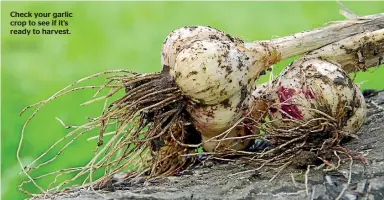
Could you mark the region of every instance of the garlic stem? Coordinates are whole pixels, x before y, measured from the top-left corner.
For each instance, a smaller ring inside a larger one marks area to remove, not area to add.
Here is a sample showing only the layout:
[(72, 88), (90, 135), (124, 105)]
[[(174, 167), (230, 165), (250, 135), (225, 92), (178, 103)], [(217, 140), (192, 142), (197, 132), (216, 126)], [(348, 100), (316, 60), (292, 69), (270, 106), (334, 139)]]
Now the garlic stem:
[(319, 57), (328, 61), (340, 64), (342, 66), (343, 70), (349, 73), (357, 71), (365, 70), (370, 67), (378, 66), (384, 63), (383, 59), (384, 55), (384, 28), (372, 32), (368, 32), (360, 34), (344, 39), (340, 41), (323, 47), (308, 54), (304, 57), (310, 58)]
[(246, 43), (245, 46), (251, 50), (259, 48), (260, 45), (274, 48), (280, 55), (280, 61), (294, 56), (300, 55), (313, 50), (317, 49), (321, 47), (338, 41), (354, 35), (362, 33), (366, 31), (373, 31), (384, 28), (384, 13), (377, 14), (343, 21), (332, 22), (322, 27), (311, 30), (298, 33), (288, 36), (280, 38), (269, 40), (261, 41), (257, 41)]

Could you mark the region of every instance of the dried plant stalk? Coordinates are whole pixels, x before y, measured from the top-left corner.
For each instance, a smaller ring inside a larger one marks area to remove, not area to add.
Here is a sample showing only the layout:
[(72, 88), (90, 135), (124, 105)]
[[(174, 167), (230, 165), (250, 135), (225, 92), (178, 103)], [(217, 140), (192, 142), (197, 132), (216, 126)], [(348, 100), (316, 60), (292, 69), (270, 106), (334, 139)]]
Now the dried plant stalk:
[(353, 72), (364, 71), (371, 67), (377, 67), (383, 64), (384, 50), (384, 28), (375, 31), (362, 33), (340, 41), (309, 53), (309, 54), (305, 56), (309, 59), (319, 57), (326, 60), (336, 63), (342, 66), (343, 70), (349, 73)]
[(275, 39), (271, 40), (262, 41), (258, 41), (247, 44), (251, 47), (260, 44), (274, 48), (277, 52), (281, 52), (280, 56), (282, 60), (298, 55), (320, 48), (324, 46), (358, 34), (366, 32), (370, 32), (381, 29), (383, 28), (384, 20), (384, 13), (383, 13), (373, 15), (360, 17), (353, 19), (342, 21), (331, 22), (322, 27), (316, 29), (295, 34), (285, 37)]

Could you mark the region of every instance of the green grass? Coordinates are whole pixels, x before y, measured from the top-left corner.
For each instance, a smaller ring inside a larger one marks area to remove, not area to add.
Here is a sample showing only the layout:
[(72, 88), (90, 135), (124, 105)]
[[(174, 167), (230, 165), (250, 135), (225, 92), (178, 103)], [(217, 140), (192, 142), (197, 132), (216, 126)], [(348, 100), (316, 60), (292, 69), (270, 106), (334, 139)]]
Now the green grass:
[[(20, 118), (18, 113), (26, 106), (46, 98), (63, 87), (87, 75), (110, 69), (128, 69), (140, 72), (149, 72), (160, 71), (160, 50), (162, 42), (170, 31), (186, 25), (208, 25), (226, 31), (247, 41), (269, 39), (275, 36), (282, 36), (318, 27), (329, 21), (343, 20), (343, 18), (338, 12), (337, 2), (38, 2), (2, 2), (1, 16), (2, 34), (1, 38), (2, 50), (2, 66), (1, 145), (2, 200), (26, 198), (17, 190), (17, 186), (24, 177), (19, 175), (20, 169), (16, 159), (16, 150), (22, 126), (30, 111)], [(78, 105), (91, 97), (93, 93), (85, 92), (78, 92), (48, 104), (29, 126), (22, 151), (23, 158), (26, 162), (37, 156), (50, 144), (68, 132), (53, 117), (58, 117), (68, 124), (82, 124), (87, 116), (97, 116), (101, 108), (97, 106), (78, 107)], [(11, 19), (9, 15), (10, 11), (27, 12), (73, 12), (74, 17), (69, 20), (70, 35), (35, 35), (29, 36), (9, 34)], [(90, 154), (97, 141), (89, 142), (83, 140), (75, 143), (52, 168), (57, 168), (83, 164)], [(382, 81), (384, 69), (381, 68), (358, 74), (357, 82), (366, 81), (361, 88), (384, 88)], [(346, 2), (345, 5), (360, 15), (375, 14), (383, 11), (382, 2)], [(276, 74), (289, 62), (285, 61), (276, 66)]]

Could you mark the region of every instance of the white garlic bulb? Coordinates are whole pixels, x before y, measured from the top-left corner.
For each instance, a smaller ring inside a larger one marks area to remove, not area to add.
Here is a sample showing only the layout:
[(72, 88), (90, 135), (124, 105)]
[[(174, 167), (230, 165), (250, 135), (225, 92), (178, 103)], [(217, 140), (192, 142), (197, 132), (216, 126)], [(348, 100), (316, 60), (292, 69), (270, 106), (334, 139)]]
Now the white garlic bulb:
[(231, 36), (219, 30), (212, 28), (208, 26), (186, 26), (181, 28), (180, 28), (173, 31), (167, 36), (163, 43), (161, 53), (162, 51), (161, 57), (161, 61), (163, 68), (173, 68), (177, 56), (179, 52), (192, 43), (196, 41), (206, 40), (208, 39), (226, 41), (235, 40)]
[(239, 39), (231, 37), (230, 35), (213, 28), (201, 26), (194, 26), (192, 27), (183, 27), (172, 32), (166, 39), (163, 45), (162, 52), (162, 60), (163, 70), (167, 70), (174, 79), (184, 95), (188, 97), (193, 101), (207, 105), (215, 105), (225, 100), (239, 92), (245, 86), (249, 91), (258, 75), (263, 71), (272, 63), (277, 59), (276, 53), (271, 53), (268, 48), (261, 45), (252, 45), (252, 50), (245, 48), (244, 43)]
[[(242, 119), (248, 112), (246, 103), (249, 101), (249, 95), (247, 95), (243, 89), (243, 93), (237, 94), (216, 105), (206, 105), (191, 103), (187, 108), (187, 109), (191, 116), (195, 128), (201, 133), (204, 149), (211, 152), (217, 150), (223, 150), (227, 148), (238, 150), (242, 150), (249, 146), (252, 138), (250, 137), (244, 138), (245, 136), (254, 134), (259, 132), (252, 124), (253, 122), (246, 119)], [(234, 137), (243, 137), (238, 139), (227, 139)]]
[(168, 36), (163, 45), (162, 52), (162, 59), (163, 71), (168, 72), (174, 79), (177, 85), (186, 97), (190, 100), (187, 105), (187, 109), (197, 130), (202, 134), (204, 150), (211, 151), (228, 147), (239, 150), (244, 148), (249, 145), (250, 140), (226, 140), (219, 143), (217, 140), (224, 138), (243, 136), (248, 134), (252, 134), (255, 130), (250, 131), (251, 127), (244, 128), (243, 126), (235, 127), (227, 134), (223, 137), (212, 140), (208, 139), (219, 135), (231, 128), (242, 116), (246, 112), (248, 101), (248, 96), (250, 96), (255, 80), (259, 75), (263, 71), (273, 62), (277, 59), (277, 55), (270, 52), (268, 48), (261, 45), (252, 45), (253, 49), (250, 50), (244, 47), (244, 43), (239, 39), (234, 38), (224, 32), (208, 27), (197, 26), (195, 27), (185, 27), (175, 30)]

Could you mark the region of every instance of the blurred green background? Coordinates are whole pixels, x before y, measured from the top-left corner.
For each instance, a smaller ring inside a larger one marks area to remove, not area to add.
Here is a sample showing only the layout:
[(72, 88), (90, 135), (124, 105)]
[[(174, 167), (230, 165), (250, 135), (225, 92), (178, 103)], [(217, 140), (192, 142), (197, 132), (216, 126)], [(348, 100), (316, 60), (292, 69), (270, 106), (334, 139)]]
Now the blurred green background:
[[(247, 41), (269, 39), (318, 27), (330, 21), (335, 21), (344, 19), (338, 12), (339, 8), (336, 2), (1, 2), (2, 31), (1, 42), (2, 54), (1, 93), (1, 149), (2, 199), (21, 199), (27, 197), (17, 191), (17, 185), (26, 178), (19, 174), (20, 168), (16, 158), (16, 150), (23, 124), (32, 110), (20, 117), (19, 112), (26, 106), (44, 99), (72, 82), (88, 75), (110, 69), (128, 69), (140, 72), (151, 72), (160, 71), (160, 49), (163, 41), (170, 31), (186, 25), (208, 25), (225, 31)], [(27, 129), (22, 153), (24, 163), (28, 163), (56, 140), (69, 132), (53, 118), (58, 117), (68, 124), (80, 124), (85, 122), (87, 116), (97, 116), (100, 112), (100, 105), (94, 106), (79, 107), (79, 104), (91, 98), (92, 92), (76, 92), (48, 104), (36, 117)], [(73, 12), (73, 18), (69, 19), (71, 35), (9, 35), (10, 21), (14, 20), (9, 15), (11, 11), (24, 12)], [(84, 136), (81, 141), (75, 142), (65, 155), (51, 166), (55, 168), (66, 167), (83, 164), (92, 154), (96, 141), (86, 141)], [(384, 69), (383, 67), (358, 74), (356, 82), (364, 82), (361, 88), (384, 88)], [(384, 2), (345, 2), (344, 4), (359, 15), (375, 14), (384, 11)], [(279, 72), (289, 61), (285, 61), (275, 66), (275, 73)], [(267, 81), (266, 75), (261, 81)]]

